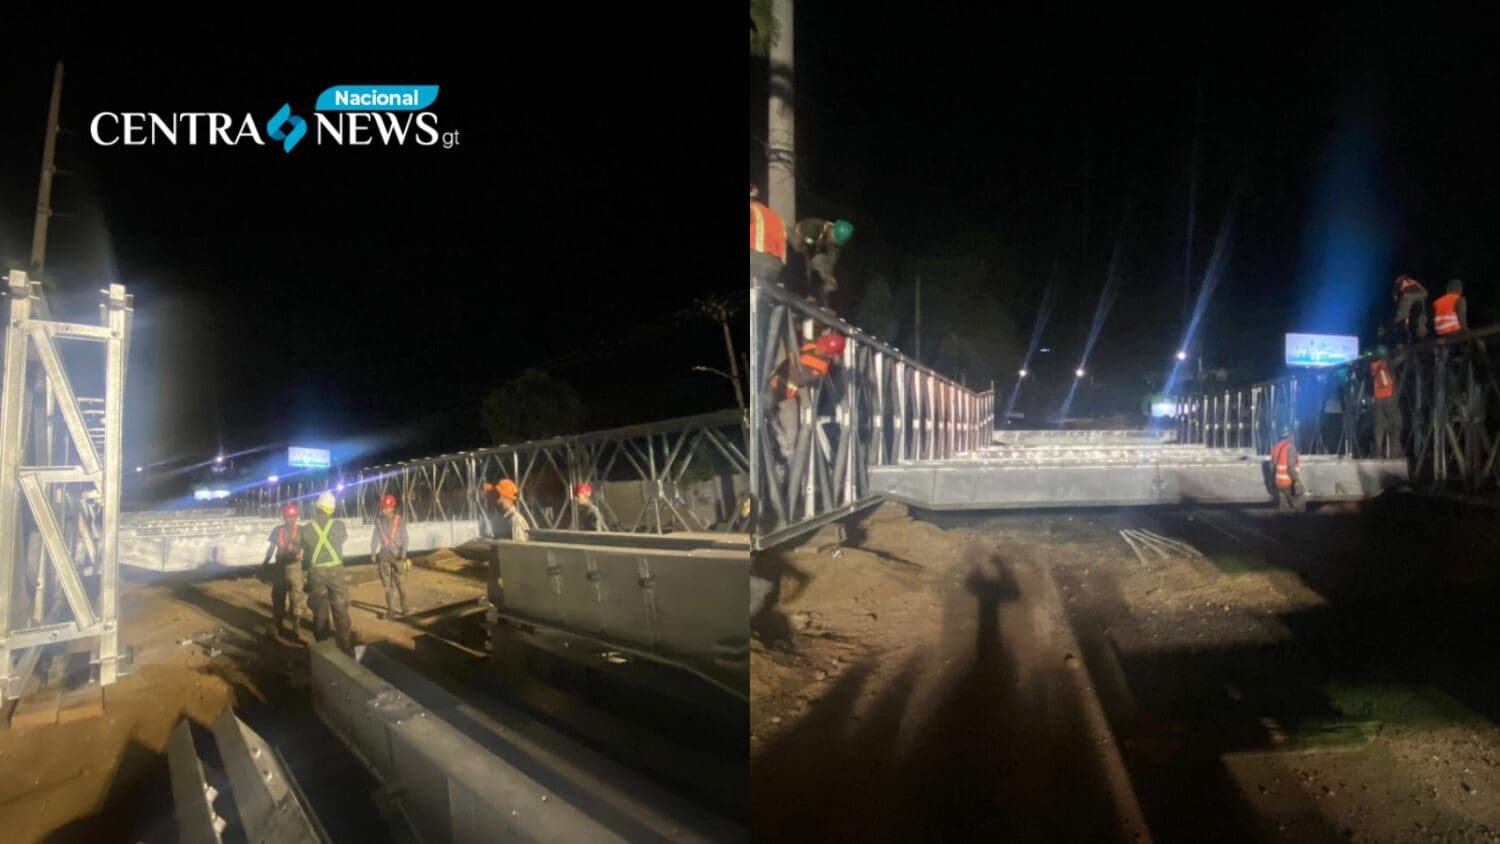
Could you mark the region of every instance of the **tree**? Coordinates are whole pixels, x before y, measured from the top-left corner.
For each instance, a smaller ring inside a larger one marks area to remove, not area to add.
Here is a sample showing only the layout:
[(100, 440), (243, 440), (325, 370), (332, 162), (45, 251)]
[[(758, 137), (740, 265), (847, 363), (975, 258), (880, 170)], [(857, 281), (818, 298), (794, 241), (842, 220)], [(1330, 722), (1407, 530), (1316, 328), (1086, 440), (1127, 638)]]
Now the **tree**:
[(579, 393), (570, 385), (541, 370), (527, 369), (486, 396), (481, 408), (481, 419), (484, 428), (496, 445), (567, 435), (582, 431), (587, 417), (587, 410)]
[(776, 40), (777, 28), (772, 11), (772, 0), (751, 0), (749, 5), (750, 21), (750, 36), (749, 47), (751, 55), (758, 57), (766, 57)]

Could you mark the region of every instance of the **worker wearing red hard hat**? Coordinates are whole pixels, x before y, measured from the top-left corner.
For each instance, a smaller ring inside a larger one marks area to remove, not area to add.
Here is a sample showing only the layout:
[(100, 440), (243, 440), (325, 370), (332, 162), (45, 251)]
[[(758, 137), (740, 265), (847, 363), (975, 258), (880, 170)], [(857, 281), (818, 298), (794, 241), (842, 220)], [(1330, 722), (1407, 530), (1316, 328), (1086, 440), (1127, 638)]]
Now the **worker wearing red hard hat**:
[(598, 506), (592, 502), (592, 495), (593, 489), (591, 484), (585, 482), (574, 485), (574, 501), (577, 508), (578, 526), (580, 530), (595, 532), (606, 532), (608, 529), (602, 512)]
[(270, 534), (262, 571), (272, 586), (273, 636), (282, 634), (283, 623), (290, 610), (291, 638), (301, 641), (300, 622), (307, 609), (307, 597), (305, 589), (305, 577), (302, 565), (303, 551), (301, 540), (300, 509), (297, 503), (289, 502), (281, 508), (283, 522), (275, 527)]
[(796, 360), (785, 359), (776, 367), (770, 380), (767, 401), (775, 412), (769, 415), (779, 453), (775, 455), (778, 466), (784, 471), (793, 459), (803, 416), (804, 407), (817, 411), (807, 400), (811, 395), (815, 400), (815, 392), (812, 388), (825, 384), (835, 362), (842, 359), (846, 346), (846, 337), (834, 331), (828, 331), (802, 346)]
[(371, 543), (371, 557), (376, 564), (386, 597), (386, 617), (395, 617), (398, 598), (401, 616), (409, 615), (409, 606), (405, 583), (406, 575), (410, 568), (410, 562), (407, 556), (409, 541), (407, 525), (397, 512), (398, 500), (393, 494), (384, 494), (380, 504), (380, 514), (376, 517)]

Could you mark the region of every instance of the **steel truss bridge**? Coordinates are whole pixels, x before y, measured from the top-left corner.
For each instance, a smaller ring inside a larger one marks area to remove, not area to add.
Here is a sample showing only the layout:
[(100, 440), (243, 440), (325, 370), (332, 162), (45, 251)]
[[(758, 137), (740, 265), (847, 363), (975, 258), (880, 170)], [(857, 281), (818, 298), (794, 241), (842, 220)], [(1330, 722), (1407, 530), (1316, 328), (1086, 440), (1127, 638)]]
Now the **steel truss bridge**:
[[(1466, 351), (1484, 332), (1414, 347), (1398, 366), (1412, 462), (1375, 456), (1368, 445), (1372, 420), (1367, 370), (1335, 383), (1332, 371), (1304, 374), (1239, 389), (1178, 397), (1175, 416), (1157, 429), (1136, 431), (995, 431), (993, 393), (976, 391), (945, 377), (779, 286), (751, 279), (752, 381), (762, 392), (752, 410), (752, 496), (757, 505), (754, 548), (771, 548), (886, 498), (933, 510), (1164, 505), (1194, 503), (1271, 503), (1266, 457), (1282, 420), (1294, 425), (1303, 457), (1303, 480), (1312, 501), (1359, 500), (1412, 481), (1434, 490), (1460, 478), (1468, 485), (1500, 479), (1500, 432), (1485, 409), (1500, 400), (1486, 355)], [(848, 337), (844, 354), (823, 385), (799, 393), (797, 429), (790, 455), (779, 453), (776, 398), (766, 390), (771, 374), (804, 343), (829, 330)], [(1455, 385), (1473, 384), (1455, 400)], [(1451, 373), (1446, 381), (1432, 376), (1440, 368)]]

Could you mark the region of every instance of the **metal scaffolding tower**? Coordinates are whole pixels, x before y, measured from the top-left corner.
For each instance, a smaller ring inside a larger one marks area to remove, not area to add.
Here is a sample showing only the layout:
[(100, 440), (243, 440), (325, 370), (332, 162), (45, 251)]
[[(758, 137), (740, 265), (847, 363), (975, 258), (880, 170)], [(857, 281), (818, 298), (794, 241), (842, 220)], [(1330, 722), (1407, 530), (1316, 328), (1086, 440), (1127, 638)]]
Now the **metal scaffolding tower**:
[(118, 610), (118, 534), (125, 384), (132, 302), (121, 284), (104, 289), (99, 325), (57, 321), (51, 314), (38, 282), (17, 269), (7, 274), (8, 314), (4, 329), (3, 377), (0, 381), (0, 703), (24, 695), (44, 650), (88, 643), (100, 685), (113, 684), (119, 671)]

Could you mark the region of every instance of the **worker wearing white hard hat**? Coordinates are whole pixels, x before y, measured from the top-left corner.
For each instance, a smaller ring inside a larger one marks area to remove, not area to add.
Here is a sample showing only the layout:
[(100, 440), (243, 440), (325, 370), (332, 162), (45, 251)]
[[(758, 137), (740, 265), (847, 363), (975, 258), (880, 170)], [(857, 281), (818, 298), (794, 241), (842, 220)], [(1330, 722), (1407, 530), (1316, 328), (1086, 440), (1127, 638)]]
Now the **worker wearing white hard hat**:
[(338, 503), (333, 493), (324, 491), (315, 502), (313, 521), (307, 524), (301, 534), (307, 566), (307, 580), (315, 623), (315, 636), (320, 641), (328, 638), (331, 627), (340, 648), (351, 653), (353, 648), (348, 592), (344, 577), (342, 551), (348, 531), (341, 520), (334, 518)]

